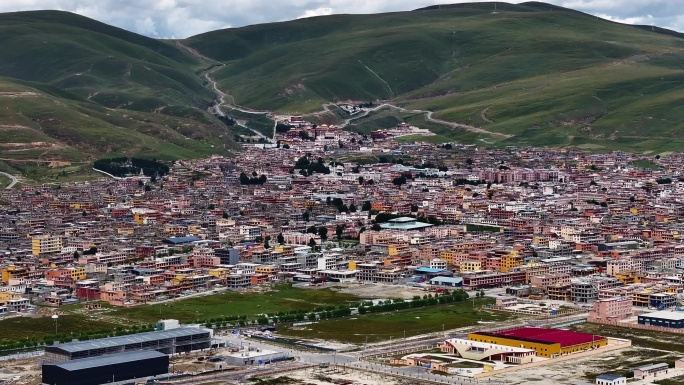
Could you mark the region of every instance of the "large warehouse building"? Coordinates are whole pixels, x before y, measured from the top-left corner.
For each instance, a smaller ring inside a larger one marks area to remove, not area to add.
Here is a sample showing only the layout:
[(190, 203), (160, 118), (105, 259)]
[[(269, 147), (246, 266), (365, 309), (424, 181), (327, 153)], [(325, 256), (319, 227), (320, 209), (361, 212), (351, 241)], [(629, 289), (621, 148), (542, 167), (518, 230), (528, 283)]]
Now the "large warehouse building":
[(118, 353), (146, 350), (152, 350), (166, 354), (175, 354), (211, 348), (212, 330), (200, 328), (186, 327), (174, 329), (142, 333), (132, 335), (113, 337), (101, 339), (60, 344), (45, 347), (45, 363), (51, 363)]
[(168, 373), (169, 361), (169, 356), (155, 351), (137, 351), (75, 360), (51, 364), (43, 364), (42, 369), (42, 383), (52, 385), (93, 385), (119, 382), (137, 379), (142, 379)]
[(470, 333), (467, 339), (474, 341), (535, 350), (539, 357), (551, 358), (583, 351), (607, 345), (608, 341), (605, 337), (583, 333), (563, 330), (540, 328), (519, 328), (493, 333)]
[(643, 314), (638, 316), (638, 323), (644, 325), (657, 326), (661, 327), (674, 328), (679, 329), (684, 328), (684, 312), (680, 311), (659, 311), (651, 313)]

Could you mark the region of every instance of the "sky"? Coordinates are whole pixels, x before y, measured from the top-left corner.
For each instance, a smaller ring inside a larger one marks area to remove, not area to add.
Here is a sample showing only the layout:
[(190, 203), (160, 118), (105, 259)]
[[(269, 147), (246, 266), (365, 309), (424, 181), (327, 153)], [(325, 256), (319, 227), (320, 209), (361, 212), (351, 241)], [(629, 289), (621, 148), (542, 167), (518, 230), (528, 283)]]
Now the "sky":
[[(430, 5), (440, 4), (439, 0), (363, 0), (359, 1), (341, 0), (0, 0), (0, 12), (48, 9), (69, 11), (141, 34), (156, 38), (183, 38), (213, 30), (269, 22), (275, 22), (322, 15), (352, 13), (373, 13), (410, 10)], [(546, 2), (578, 10), (611, 20), (633, 24), (654, 25), (684, 32), (684, 8), (681, 0), (546, 0)], [(457, 0), (443, 0), (442, 4), (466, 2)], [(470, 0), (470, 2), (480, 2), (484, 0)], [(516, 4), (523, 1), (508, 1)]]

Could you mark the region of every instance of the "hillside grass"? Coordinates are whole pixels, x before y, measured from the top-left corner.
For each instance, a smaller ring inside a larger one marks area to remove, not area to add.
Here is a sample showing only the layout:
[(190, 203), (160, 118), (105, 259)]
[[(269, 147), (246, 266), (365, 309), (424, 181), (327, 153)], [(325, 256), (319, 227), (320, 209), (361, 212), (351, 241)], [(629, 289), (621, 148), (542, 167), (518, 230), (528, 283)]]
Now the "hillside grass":
[(21, 126), (20, 130), (3, 130), (0, 136), (0, 151), (10, 147), (2, 144), (45, 142), (53, 144), (49, 147), (44, 145), (33, 150), (1, 151), (10, 158), (47, 160), (56, 159), (82, 160), (97, 157), (104, 153), (133, 155), (142, 153), (154, 157), (169, 159), (200, 157), (219, 152), (226, 154), (236, 147), (229, 129), (205, 111), (215, 96), (200, 75), (208, 65), (171, 42), (151, 39), (74, 14), (56, 11), (32, 11), (0, 14), (0, 49), (5, 53), (0, 59), (0, 101), (4, 108), (0, 110), (0, 125)]
[[(594, 151), (628, 150), (643, 151), (651, 149), (669, 151), (682, 147), (684, 82), (684, 40), (679, 35), (611, 22), (578, 12), (540, 3), (506, 4), (494, 15), (491, 2), (375, 15), (338, 15), (210, 32), (187, 39), (185, 43), (226, 65), (215, 73), (220, 87), (230, 92), (239, 104), (256, 108), (295, 113), (319, 110), (322, 103), (350, 100), (390, 100), (408, 108), (435, 111), (435, 118), (472, 125), (514, 136), (505, 140), (459, 131), (446, 133), (443, 127), (434, 132), (454, 140), (487, 145), (527, 145), (576, 148)], [(387, 113), (355, 121), (352, 129), (364, 132), (394, 126), (400, 117)]]

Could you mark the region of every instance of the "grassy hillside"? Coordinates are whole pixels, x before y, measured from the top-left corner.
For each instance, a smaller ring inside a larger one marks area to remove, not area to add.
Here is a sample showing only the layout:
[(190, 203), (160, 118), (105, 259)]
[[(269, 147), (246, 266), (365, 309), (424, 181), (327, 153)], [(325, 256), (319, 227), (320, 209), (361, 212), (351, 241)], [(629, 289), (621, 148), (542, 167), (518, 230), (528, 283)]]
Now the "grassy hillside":
[(140, 154), (161, 158), (195, 157), (224, 150), (224, 144), (232, 146), (232, 135), (225, 126), (205, 111), (216, 95), (202, 83), (200, 73), (206, 65), (172, 43), (154, 40), (77, 15), (54, 11), (39, 11), (0, 14), (0, 99), (2, 107), (0, 114), (0, 151), (6, 159), (87, 159), (98, 156), (104, 152), (116, 154)]
[[(498, 139), (499, 143), (581, 147), (595, 149), (667, 150), (680, 147), (679, 138), (684, 129), (684, 115), (680, 113), (684, 91), (684, 38), (668, 31), (614, 23), (574, 11), (541, 3), (505, 4), (498, 1), (495, 13), (493, 3), (461, 4), (379, 15), (337, 15), (216, 31), (192, 37), (184, 42), (207, 56), (225, 63), (224, 67), (215, 73), (220, 86), (234, 96), (237, 103), (255, 108), (297, 113), (319, 110), (321, 104), (332, 101), (357, 100), (388, 100), (408, 108), (435, 111), (434, 118), (469, 124), (512, 135), (509, 139)], [(455, 132), (453, 138), (464, 139), (463, 132)]]

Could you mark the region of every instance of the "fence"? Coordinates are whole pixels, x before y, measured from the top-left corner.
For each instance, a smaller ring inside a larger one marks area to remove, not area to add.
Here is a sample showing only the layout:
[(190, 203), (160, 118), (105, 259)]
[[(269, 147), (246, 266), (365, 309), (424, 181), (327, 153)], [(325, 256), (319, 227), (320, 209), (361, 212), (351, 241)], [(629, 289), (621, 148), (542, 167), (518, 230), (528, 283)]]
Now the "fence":
[(678, 334), (684, 334), (684, 329), (680, 329), (670, 328), (658, 326), (637, 324), (617, 321), (611, 321), (598, 319), (594, 318), (590, 318), (587, 322), (594, 323), (612, 326), (645, 330), (663, 332)]
[(366, 364), (362, 364), (358, 366), (350, 365), (330, 365), (334, 367), (346, 370), (352, 370), (363, 371), (376, 374), (385, 375), (398, 378), (414, 380), (419, 380), (421, 384), (429, 383), (432, 384), (444, 384), (463, 385), (478, 384), (499, 385), (503, 385), (505, 384), (489, 381), (482, 381), (475, 379), (459, 377), (448, 377), (440, 378), (436, 375), (430, 375), (435, 378), (430, 378), (423, 375), (408, 373), (403, 373), (398, 369), (390, 367), (382, 367), (382, 369), (375, 368)]

